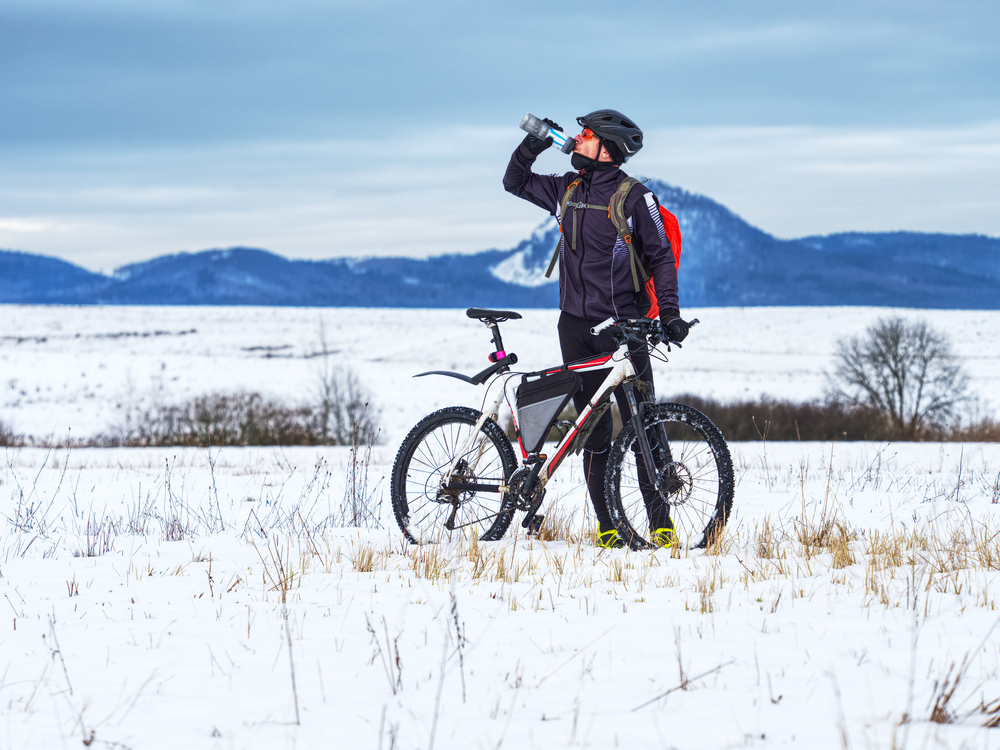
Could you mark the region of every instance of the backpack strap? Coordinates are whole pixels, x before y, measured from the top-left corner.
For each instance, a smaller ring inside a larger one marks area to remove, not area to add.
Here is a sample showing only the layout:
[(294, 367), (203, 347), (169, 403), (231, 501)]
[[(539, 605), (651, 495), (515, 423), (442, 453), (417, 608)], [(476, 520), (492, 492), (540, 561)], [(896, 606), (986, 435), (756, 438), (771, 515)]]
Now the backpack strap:
[(559, 217), (560, 227), (564, 219), (566, 208), (569, 203), (574, 191), (581, 181), (581, 178), (577, 178), (570, 183), (569, 183), (560, 203), (560, 212)]
[[(609, 200), (608, 215), (629, 252), (630, 268), (635, 290), (637, 294), (650, 276), (638, 257), (624, 211), (624, 203), (629, 192), (636, 184), (640, 184), (640, 180), (632, 177), (626, 177), (620, 184)], [(642, 283), (638, 280), (641, 273)]]
[[(605, 211), (615, 227), (617, 232), (629, 251), (630, 266), (635, 292), (640, 292), (650, 275), (640, 261), (632, 241), (631, 230), (624, 212), (624, 203), (630, 190), (642, 181), (632, 177), (626, 177), (620, 184), (609, 200), (609, 206), (600, 206), (571, 201), (572, 195), (582, 179), (578, 178), (568, 185), (560, 204), (559, 225), (561, 236), (545, 275), (546, 279), (550, 277), (558, 259), (561, 245), (565, 240), (563, 229), (567, 209), (572, 208), (574, 213), (573, 230), (571, 248), (576, 249), (577, 229), (576, 210), (587, 209)], [(638, 280), (641, 273), (642, 283)]]
[[(570, 200), (574, 191), (581, 181), (581, 178), (577, 178), (568, 185), (560, 203), (559, 224), (560, 234), (562, 234), (562, 224), (564, 220), (566, 208), (570, 204)], [(552, 258), (545, 274), (546, 278), (550, 278), (559, 257), (561, 244), (563, 240), (562, 235), (558, 241)]]

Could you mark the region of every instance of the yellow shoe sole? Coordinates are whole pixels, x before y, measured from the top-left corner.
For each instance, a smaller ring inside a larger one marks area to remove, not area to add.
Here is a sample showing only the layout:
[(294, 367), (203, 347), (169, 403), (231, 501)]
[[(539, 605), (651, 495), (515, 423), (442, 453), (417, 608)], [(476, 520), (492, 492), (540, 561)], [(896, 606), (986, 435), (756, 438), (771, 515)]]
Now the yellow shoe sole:
[(674, 527), (664, 527), (652, 531), (650, 535), (650, 542), (654, 545), (661, 548), (670, 548), (678, 541)]

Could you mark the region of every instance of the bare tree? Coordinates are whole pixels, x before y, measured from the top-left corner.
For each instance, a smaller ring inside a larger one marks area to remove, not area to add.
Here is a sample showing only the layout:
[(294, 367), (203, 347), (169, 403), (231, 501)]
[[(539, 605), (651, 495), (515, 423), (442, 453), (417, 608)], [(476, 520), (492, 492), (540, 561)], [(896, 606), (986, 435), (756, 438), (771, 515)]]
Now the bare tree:
[(831, 396), (853, 404), (869, 406), (883, 415), (898, 436), (905, 439), (918, 437), (931, 427), (941, 426), (954, 416), (956, 409), (967, 397), (968, 379), (953, 355), (947, 337), (929, 326), (925, 321), (908, 321), (898, 316), (879, 320), (862, 335), (839, 340), (835, 356), (836, 366), (830, 380)]
[(375, 443), (379, 432), (378, 423), (379, 411), (371, 402), (369, 395), (352, 371), (336, 365), (333, 361), (334, 351), (329, 348), (322, 317), (319, 323), (319, 357), (316, 369), (316, 389), (319, 403), (318, 410), (319, 431), (324, 441), (334, 444), (345, 445), (357, 444), (359, 440), (364, 443)]

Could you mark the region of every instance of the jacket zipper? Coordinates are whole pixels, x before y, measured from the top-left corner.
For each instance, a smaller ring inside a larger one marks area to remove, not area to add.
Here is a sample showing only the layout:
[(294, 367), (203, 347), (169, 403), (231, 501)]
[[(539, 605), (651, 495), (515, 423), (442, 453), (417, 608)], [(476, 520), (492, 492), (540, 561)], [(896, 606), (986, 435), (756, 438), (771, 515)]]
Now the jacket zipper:
[[(587, 209), (583, 210), (584, 215), (580, 220), (581, 225), (579, 254), (578, 277), (581, 283), (582, 301), (582, 317), (587, 319), (587, 285), (584, 278), (583, 269), (584, 253), (585, 249), (583, 241), (582, 223), (585, 218)], [(586, 191), (586, 195), (582, 202), (585, 204), (589, 202), (589, 184)], [(574, 236), (576, 233), (576, 218), (577, 210), (574, 210)]]

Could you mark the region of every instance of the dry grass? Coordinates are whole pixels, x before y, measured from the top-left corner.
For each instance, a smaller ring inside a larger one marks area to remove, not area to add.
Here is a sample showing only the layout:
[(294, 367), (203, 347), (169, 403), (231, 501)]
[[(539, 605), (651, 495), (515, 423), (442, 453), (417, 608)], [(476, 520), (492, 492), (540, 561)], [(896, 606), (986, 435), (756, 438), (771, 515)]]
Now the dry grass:
[(981, 695), (977, 706), (970, 708), (964, 708), (978, 688), (974, 687), (966, 698), (955, 700), (971, 663), (972, 654), (966, 653), (960, 664), (951, 663), (946, 670), (943, 677), (936, 679), (933, 684), (931, 699), (928, 706), (928, 721), (941, 724), (959, 724), (974, 721), (984, 728), (1000, 728), (1000, 698), (988, 701)]
[[(474, 536), (455, 544), (409, 545), (393, 540), (326, 538), (271, 538), (257, 549), (264, 569), (256, 574), (257, 584), (286, 598), (312, 569), (331, 574), (384, 575), (439, 584), (443, 580), (502, 586), (498, 593), (513, 609), (558, 609), (560, 597), (592, 597), (598, 590), (623, 601), (645, 602), (649, 590), (671, 588), (694, 594), (686, 606), (705, 615), (733, 605), (734, 586), (753, 593), (762, 611), (773, 613), (803, 597), (858, 594), (864, 607), (906, 608), (916, 594), (931, 593), (966, 596), (971, 606), (995, 609), (997, 597), (989, 591), (992, 579), (986, 572), (1000, 570), (1000, 531), (957, 515), (920, 527), (898, 525), (884, 530), (854, 530), (838, 515), (818, 513), (814, 522), (767, 515), (752, 525), (733, 525), (709, 550), (604, 550), (591, 545), (582, 533), (570, 536), (572, 543), (515, 535), (499, 542), (484, 543)], [(553, 528), (568, 528), (564, 522)]]
[(287, 603), (287, 595), (295, 585), (298, 576), (292, 564), (291, 539), (286, 537), (283, 541), (276, 536), (269, 539), (263, 553), (256, 543), (252, 544), (261, 560), (263, 570), (262, 574), (265, 584), (269, 589), (280, 593), (282, 604)]
[(713, 598), (723, 579), (719, 571), (712, 565), (708, 571), (698, 576), (695, 581), (695, 589), (699, 598), (699, 609), (702, 614), (710, 613), (715, 611), (715, 603)]
[(846, 525), (838, 522), (834, 524), (834, 529), (829, 538), (828, 547), (833, 557), (832, 568), (837, 569), (845, 568), (856, 563), (856, 558), (854, 554), (852, 543), (858, 536), (849, 531)]
[(348, 557), (355, 572), (370, 573), (384, 569), (391, 553), (387, 548), (376, 549), (375, 545), (369, 542), (363, 542), (356, 546), (352, 545)]
[(780, 549), (779, 533), (775, 528), (769, 515), (765, 515), (759, 525), (755, 525), (753, 545), (754, 554), (760, 559), (779, 559), (785, 555)]
[(566, 510), (559, 503), (553, 503), (546, 510), (543, 521), (535, 538), (544, 542), (564, 541), (568, 544), (574, 544), (596, 538), (597, 528), (584, 527), (580, 522), (579, 515), (582, 511), (578, 506), (571, 511)]
[[(733, 539), (731, 535), (727, 533), (726, 527), (724, 527), (711, 535), (707, 542), (704, 552), (705, 556), (718, 556), (731, 554), (733, 550)], [(672, 548), (671, 551), (671, 557), (680, 556), (681, 550)]]
[(414, 545), (409, 556), (410, 564), (415, 577), (431, 581), (438, 581), (444, 574), (448, 567), (450, 560), (446, 555), (446, 549), (444, 545)]

